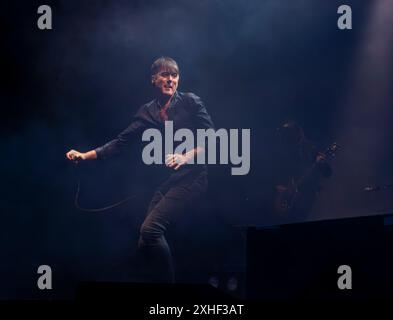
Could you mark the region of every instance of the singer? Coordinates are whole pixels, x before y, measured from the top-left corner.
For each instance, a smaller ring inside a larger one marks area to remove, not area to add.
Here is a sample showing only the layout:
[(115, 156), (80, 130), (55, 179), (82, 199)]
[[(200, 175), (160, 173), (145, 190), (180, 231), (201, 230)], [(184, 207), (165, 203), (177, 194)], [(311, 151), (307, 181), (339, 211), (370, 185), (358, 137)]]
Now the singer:
[[(206, 165), (190, 164), (190, 160), (199, 153), (204, 151), (200, 146), (183, 154), (167, 154), (165, 164), (161, 166), (167, 177), (166, 181), (157, 188), (148, 207), (146, 217), (140, 229), (140, 235), (138, 243), (140, 260), (143, 272), (143, 281), (156, 282), (175, 282), (175, 277), (171, 251), (165, 237), (166, 232), (171, 222), (179, 216), (186, 214), (190, 205), (199, 200), (207, 188), (207, 170)], [(104, 160), (118, 154), (128, 146), (147, 129), (154, 128), (164, 132), (164, 124), (166, 120), (172, 121), (175, 129), (184, 128), (192, 130), (214, 128), (213, 123), (201, 99), (193, 93), (177, 92), (180, 78), (179, 68), (176, 61), (168, 57), (162, 57), (153, 62), (151, 69), (151, 83), (155, 90), (155, 99), (141, 106), (127, 128), (119, 134), (116, 138), (102, 146), (86, 152), (71, 150), (65, 154), (68, 160), (75, 162), (97, 159)]]

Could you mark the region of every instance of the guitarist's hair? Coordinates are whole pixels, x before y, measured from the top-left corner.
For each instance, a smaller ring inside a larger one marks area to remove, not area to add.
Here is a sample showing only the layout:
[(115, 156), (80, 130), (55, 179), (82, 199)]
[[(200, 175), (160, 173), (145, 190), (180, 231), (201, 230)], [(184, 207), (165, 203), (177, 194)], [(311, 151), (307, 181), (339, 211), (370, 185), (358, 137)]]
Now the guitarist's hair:
[(305, 135), (303, 129), (298, 123), (293, 120), (288, 120), (283, 123), (278, 129), (279, 134), (284, 137), (284, 136), (288, 136), (296, 137), (297, 142), (301, 142), (305, 140)]

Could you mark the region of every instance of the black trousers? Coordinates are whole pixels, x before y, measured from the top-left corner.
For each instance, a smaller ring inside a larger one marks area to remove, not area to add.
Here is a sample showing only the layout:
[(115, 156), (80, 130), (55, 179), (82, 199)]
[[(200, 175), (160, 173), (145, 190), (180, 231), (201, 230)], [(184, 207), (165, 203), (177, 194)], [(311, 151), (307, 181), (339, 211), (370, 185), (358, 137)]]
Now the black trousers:
[(198, 201), (207, 189), (207, 172), (203, 169), (202, 171), (190, 172), (186, 176), (174, 181), (168, 181), (161, 186), (154, 194), (147, 211), (147, 215), (140, 229), (140, 235), (138, 243), (140, 262), (140, 266), (142, 273), (143, 281), (150, 282), (175, 282), (175, 275), (173, 261), (171, 251), (166, 239), (165, 235), (171, 223), (180, 217), (186, 215), (189, 210), (191, 205)]

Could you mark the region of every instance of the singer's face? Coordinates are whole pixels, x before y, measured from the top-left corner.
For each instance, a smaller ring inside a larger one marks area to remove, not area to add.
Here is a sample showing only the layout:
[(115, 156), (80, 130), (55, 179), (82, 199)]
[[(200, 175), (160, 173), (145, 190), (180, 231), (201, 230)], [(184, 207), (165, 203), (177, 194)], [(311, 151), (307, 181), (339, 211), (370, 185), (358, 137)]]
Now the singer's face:
[(173, 68), (164, 68), (166, 69), (162, 69), (154, 75), (152, 77), (152, 82), (153, 84), (159, 92), (160, 94), (165, 95), (172, 96), (176, 91), (178, 86), (179, 80), (179, 74), (177, 70)]

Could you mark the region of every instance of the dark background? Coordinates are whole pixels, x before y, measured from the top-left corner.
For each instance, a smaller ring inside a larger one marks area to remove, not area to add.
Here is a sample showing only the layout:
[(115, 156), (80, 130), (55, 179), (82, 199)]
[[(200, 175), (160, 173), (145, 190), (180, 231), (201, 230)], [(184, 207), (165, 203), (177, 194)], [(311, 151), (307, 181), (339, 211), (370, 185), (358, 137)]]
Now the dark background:
[[(1, 63), (2, 117), (1, 136), (2, 164), (0, 256), (0, 298), (23, 298), (72, 297), (75, 286), (80, 280), (133, 281), (132, 264), (140, 222), (153, 188), (152, 178), (154, 170), (141, 166), (138, 151), (104, 163), (93, 163), (75, 168), (65, 160), (65, 152), (72, 148), (85, 151), (102, 144), (124, 129), (138, 107), (153, 97), (149, 82), (149, 67), (158, 56), (170, 56), (177, 60), (181, 69), (180, 91), (192, 91), (203, 98), (217, 128), (251, 128), (251, 170), (248, 176), (230, 176), (230, 166), (211, 166), (208, 200), (171, 230), (170, 242), (175, 242), (174, 254), (177, 258), (180, 281), (206, 281), (209, 273), (225, 269), (242, 269), (244, 237), (243, 225), (269, 225), (277, 222), (264, 208), (265, 191), (271, 187), (274, 164), (271, 155), (276, 127), (285, 119), (293, 118), (303, 126), (307, 136), (322, 148), (335, 140), (344, 145), (342, 151), (332, 163), (334, 175), (325, 185), (320, 200), (307, 220), (330, 219), (390, 212), (392, 201), (389, 191), (367, 194), (361, 189), (366, 185), (384, 184), (393, 182), (391, 138), (392, 66), (384, 57), (392, 57), (392, 22), (383, 19), (372, 28), (376, 4), (387, 1), (346, 1), (353, 9), (353, 29), (342, 31), (337, 28), (337, 9), (342, 1), (267, 1), (204, 0), (198, 1), (63, 1), (38, 2), (6, 1), (1, 8), (2, 56)], [(136, 199), (111, 211), (95, 214), (79, 212), (73, 205), (77, 176), (81, 179), (81, 204), (90, 207), (98, 207), (120, 200), (130, 194), (136, 194)], [(51, 265), (54, 275), (53, 290), (48, 293), (36, 290), (37, 268), (43, 264)], [(40, 4), (50, 5), (53, 12), (53, 30), (39, 30), (37, 9)], [(299, 221), (294, 217), (285, 222)]]

